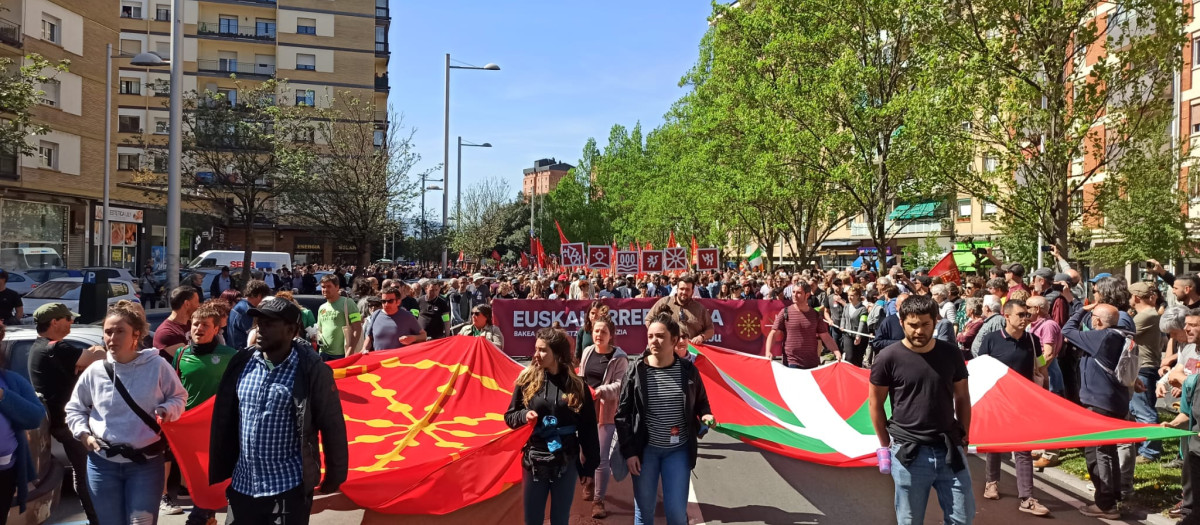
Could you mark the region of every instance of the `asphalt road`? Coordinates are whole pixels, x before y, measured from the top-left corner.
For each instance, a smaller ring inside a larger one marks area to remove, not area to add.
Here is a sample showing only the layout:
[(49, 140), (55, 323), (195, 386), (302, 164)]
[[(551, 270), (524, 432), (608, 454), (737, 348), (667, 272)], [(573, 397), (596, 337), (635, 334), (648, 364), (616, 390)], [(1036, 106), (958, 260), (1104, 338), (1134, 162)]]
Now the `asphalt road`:
[[(722, 435), (711, 433), (700, 445), (700, 458), (693, 476), (693, 501), (689, 506), (690, 523), (762, 525), (824, 524), (894, 524), (892, 480), (873, 469), (851, 469), (820, 466), (764, 452)], [(1074, 508), (1090, 501), (1081, 482), (1062, 483), (1051, 476), (1037, 475), (1034, 495), (1053, 512), (1050, 518), (1037, 518), (1018, 511), (1011, 465), (1006, 465), (1001, 487), (1001, 501), (982, 500), (983, 459), (974, 457), (970, 460), (978, 510), (974, 522), (979, 525), (1009, 525), (1051, 519), (1057, 524), (1134, 523), (1167, 523), (1157, 516), (1129, 515), (1126, 521), (1114, 522), (1083, 517)], [(372, 515), (356, 508), (347, 500), (335, 496), (316, 501), (313, 524), (368, 525), (386, 523), (408, 525), (478, 524), (521, 524), (520, 490), (515, 488), (498, 497), (462, 512), (442, 517), (408, 517)], [(632, 524), (628, 480), (611, 486), (609, 500), (610, 518), (600, 521), (586, 517), (586, 503), (577, 500), (572, 524)], [(84, 522), (76, 499), (66, 497), (47, 524), (75, 524)], [(925, 524), (939, 523), (942, 515), (935, 496), (931, 496)], [(183, 525), (186, 516), (163, 516), (159, 523), (167, 525)]]

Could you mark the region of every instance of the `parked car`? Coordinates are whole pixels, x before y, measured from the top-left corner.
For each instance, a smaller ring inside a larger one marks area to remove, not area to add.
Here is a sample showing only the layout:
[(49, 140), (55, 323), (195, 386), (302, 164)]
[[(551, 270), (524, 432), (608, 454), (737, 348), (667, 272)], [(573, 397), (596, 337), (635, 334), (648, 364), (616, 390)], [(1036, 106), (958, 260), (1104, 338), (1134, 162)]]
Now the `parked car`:
[(14, 291), (23, 296), (33, 290), (38, 283), (34, 278), (24, 271), (6, 271), (9, 275), (6, 287)]
[(78, 270), (63, 269), (60, 268), (56, 269), (37, 269), (25, 270), (24, 273), (35, 281), (35, 286), (50, 280), (63, 277), (82, 277), (82, 272)]
[[(83, 277), (67, 277), (52, 280), (45, 283), (23, 297), (23, 304), (26, 317), (32, 319), (32, 313), (40, 306), (49, 303), (63, 303), (73, 311), (78, 312), (80, 291), (83, 284)], [(109, 291), (107, 304), (111, 305), (120, 300), (140, 301), (136, 286), (132, 281), (121, 279), (109, 280)]]

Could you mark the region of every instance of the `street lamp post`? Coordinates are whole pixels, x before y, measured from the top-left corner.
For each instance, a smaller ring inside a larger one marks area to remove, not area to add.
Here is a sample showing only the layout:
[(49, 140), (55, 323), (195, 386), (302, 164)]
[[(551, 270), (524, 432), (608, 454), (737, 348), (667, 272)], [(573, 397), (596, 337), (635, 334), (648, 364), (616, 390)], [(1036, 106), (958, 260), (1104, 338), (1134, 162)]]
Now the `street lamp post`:
[[(462, 65), (451, 65), (450, 53), (445, 54), (445, 68), (444, 72), (445, 80), (444, 111), (444, 146), (443, 169), (443, 181), (448, 181), (449, 145), (450, 69), (486, 70), (494, 71), (501, 69), (497, 64), (489, 63), (482, 67)], [(448, 189), (443, 189), (443, 200), (442, 227), (444, 231), (448, 220)], [(448, 259), (448, 246), (443, 243), (443, 249), (441, 259), (441, 267), (443, 271), (447, 267)]]
[(489, 148), (493, 146), (486, 142), (481, 144), (477, 144), (469, 142), (464, 142), (461, 136), (458, 136), (457, 164), (456, 165), (457, 170), (456, 187), (456, 214), (455, 219), (457, 228), (461, 228), (461, 188), (462, 190), (461, 175), (462, 171), (461, 166), (462, 149), (464, 146)]
[[(112, 99), (112, 58), (120, 58), (129, 56), (124, 54), (113, 55), (113, 47), (110, 42), (106, 48), (106, 95), (105, 118), (105, 141), (102, 222), (101, 236), (103, 240), (101, 246), (102, 252), (98, 260), (100, 266), (111, 266), (111, 241), (109, 212), (110, 206), (112, 125), (111, 121)], [(165, 61), (157, 55), (147, 52), (142, 52), (132, 57), (131, 64), (135, 66), (150, 67), (164, 66)]]
[(184, 36), (183, 32), (184, 0), (173, 0), (171, 13), (172, 19), (170, 54), (170, 85), (168, 131), (168, 173), (166, 235), (166, 266), (168, 289), (174, 290), (179, 284), (181, 217), (181, 206), (182, 106), (183, 72), (183, 54)]

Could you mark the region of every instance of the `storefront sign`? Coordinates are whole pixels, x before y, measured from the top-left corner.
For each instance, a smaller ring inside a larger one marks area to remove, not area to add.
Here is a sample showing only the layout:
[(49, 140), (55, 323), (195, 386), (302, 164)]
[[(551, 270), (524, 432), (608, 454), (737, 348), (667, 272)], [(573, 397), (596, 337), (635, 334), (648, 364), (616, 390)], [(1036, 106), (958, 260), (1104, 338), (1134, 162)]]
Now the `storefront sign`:
[(311, 238), (296, 238), (294, 242), (294, 251), (299, 252), (320, 252), (323, 250), (319, 240)]
[[(142, 224), (144, 212), (140, 210), (108, 206), (108, 218), (110, 222), (121, 222)], [(103, 221), (103, 206), (96, 206), (94, 210), (94, 219), (98, 221)]]
[[(492, 302), (494, 324), (499, 327), (504, 339), (504, 352), (512, 356), (529, 356), (533, 354), (537, 331), (558, 322), (573, 338), (585, 320), (592, 301), (508, 300), (498, 299)], [(709, 311), (716, 333), (707, 343), (751, 354), (762, 355), (766, 337), (777, 314), (784, 306), (783, 301), (755, 300), (746, 301), (734, 300), (695, 299)], [(632, 355), (640, 354), (647, 347), (647, 329), (644, 319), (659, 297), (627, 299), (601, 299), (610, 309), (610, 315), (614, 321), (614, 344)], [(779, 355), (782, 341), (778, 341), (772, 355)]]

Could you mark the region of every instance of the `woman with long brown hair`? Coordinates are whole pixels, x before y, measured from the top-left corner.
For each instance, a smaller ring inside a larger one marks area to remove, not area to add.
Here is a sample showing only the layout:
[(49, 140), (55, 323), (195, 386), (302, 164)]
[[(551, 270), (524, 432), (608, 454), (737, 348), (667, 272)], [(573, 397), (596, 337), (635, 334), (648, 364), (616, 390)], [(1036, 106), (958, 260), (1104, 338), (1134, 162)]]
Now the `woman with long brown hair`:
[(599, 464), (597, 420), (592, 396), (582, 379), (573, 371), (570, 341), (562, 330), (545, 328), (538, 331), (533, 360), (517, 378), (511, 403), (505, 415), (505, 422), (513, 429), (529, 424), (536, 426), (523, 449), (522, 461), (524, 476), (524, 520), (526, 525), (543, 525), (547, 497), (551, 502), (550, 525), (567, 525), (574, 496), (574, 487), (578, 478), (591, 478)]

